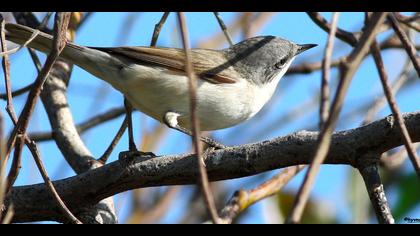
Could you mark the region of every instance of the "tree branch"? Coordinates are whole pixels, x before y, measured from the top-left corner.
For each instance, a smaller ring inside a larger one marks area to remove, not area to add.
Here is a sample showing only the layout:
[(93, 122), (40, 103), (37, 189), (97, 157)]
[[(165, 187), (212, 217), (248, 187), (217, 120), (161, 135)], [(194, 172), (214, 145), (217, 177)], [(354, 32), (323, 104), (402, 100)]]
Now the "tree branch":
[[(198, 177), (197, 162), (196, 156), (192, 154), (183, 154), (181, 155), (170, 155), (147, 159), (134, 156), (123, 156), (119, 160), (98, 168), (73, 177), (53, 182), (58, 192), (72, 212), (77, 213), (103, 199), (131, 189), (157, 186), (172, 185), (195, 184)], [(318, 132), (301, 131), (286, 136), (260, 142), (213, 151), (206, 155), (205, 162), (210, 181), (214, 181), (237, 178), (254, 175), (271, 170), (295, 165), (308, 164), (312, 161), (313, 153), (318, 137)], [(381, 120), (355, 129), (336, 132), (332, 135), (331, 145), (324, 164), (342, 164), (358, 166), (366, 161), (373, 161), (364, 159), (366, 153), (377, 154), (378, 159), (381, 153), (403, 144), (403, 138), (394, 118), (391, 115)], [(13, 202), (15, 211), (14, 222), (23, 222), (49, 220), (63, 221), (63, 216), (53, 202), (45, 184), (32, 185), (13, 188), (11, 194), (5, 201), (7, 207)], [(414, 142), (420, 142), (420, 111), (403, 114), (403, 118)]]
[(379, 175), (379, 171), (377, 165), (374, 163), (368, 164), (361, 167), (359, 169), (365, 183), (369, 196), (379, 223), (384, 224), (391, 224), (396, 223), (391, 213), (391, 210), (388, 204), (383, 185)]
[(222, 18), (220, 16), (219, 12), (213, 12), (217, 20), (219, 25), (221, 28), (221, 29), (225, 36), (230, 46), (233, 46), (234, 44), (232, 39)]
[[(33, 84), (30, 84), (26, 86), (11, 92), (11, 96), (14, 97), (19, 96), (26, 93), (27, 92), (29, 92), (32, 88)], [(0, 94), (0, 99), (7, 100), (7, 95), (5, 92), (4, 94)]]
[(118, 143), (120, 139), (124, 133), (127, 128), (128, 124), (128, 116), (125, 116), (125, 118), (122, 123), (116, 134), (108, 147), (105, 151), (103, 155), (99, 158), (97, 160), (103, 164), (105, 164), (110, 156), (113, 150)]
[(330, 96), (329, 84), (330, 76), (330, 71), (332, 55), (333, 50), (334, 46), (334, 41), (337, 28), (339, 13), (337, 12), (333, 12), (332, 21), (327, 42), (324, 53), (324, 57), (322, 61), (321, 91), (320, 102), (320, 118), (319, 127), (321, 128), (324, 124), (329, 116)]
[(155, 47), (161, 30), (167, 19), (170, 13), (171, 12), (164, 12), (160, 20), (155, 26), (151, 41), (150, 45), (152, 46), (150, 47)]
[(236, 191), (232, 197), (221, 211), (220, 213), (220, 217), (223, 223), (231, 223), (238, 215), (249, 207), (257, 202), (273, 195), (277, 193), (295, 176), (306, 166), (304, 165), (299, 165), (297, 166), (287, 167), (278, 174), (273, 177), (267, 181), (253, 189), (247, 190), (242, 190)]

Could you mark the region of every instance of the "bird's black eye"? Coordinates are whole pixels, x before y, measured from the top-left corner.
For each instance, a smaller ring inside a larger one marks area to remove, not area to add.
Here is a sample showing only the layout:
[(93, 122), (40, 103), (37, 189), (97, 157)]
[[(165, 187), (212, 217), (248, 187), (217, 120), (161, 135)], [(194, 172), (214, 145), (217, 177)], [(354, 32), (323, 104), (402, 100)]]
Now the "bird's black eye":
[(284, 58), (282, 59), (278, 62), (275, 64), (275, 68), (278, 69), (282, 69), (285, 65), (287, 61), (287, 58)]

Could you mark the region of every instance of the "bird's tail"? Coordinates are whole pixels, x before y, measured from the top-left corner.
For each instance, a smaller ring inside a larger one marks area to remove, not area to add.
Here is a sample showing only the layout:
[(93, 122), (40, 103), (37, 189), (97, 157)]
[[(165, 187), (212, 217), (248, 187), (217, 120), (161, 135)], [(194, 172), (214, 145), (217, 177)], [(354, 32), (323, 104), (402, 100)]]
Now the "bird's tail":
[[(32, 28), (17, 24), (7, 23), (5, 26), (6, 32), (6, 36), (7, 40), (11, 41), (18, 44), (27, 46), (29, 47), (48, 54), (51, 50), (53, 42), (53, 38), (51, 35), (32, 29)], [(69, 43), (63, 50), (60, 56), (65, 59), (72, 63), (76, 64), (75, 58), (77, 54), (79, 58), (80, 51), (82, 51), (82, 47)]]
[[(72, 43), (68, 42), (60, 55), (60, 57), (73, 64), (75, 64), (96, 76), (112, 84), (116, 81), (109, 81), (107, 74), (109, 74), (110, 70), (114, 70), (115, 66), (113, 63), (117, 63), (117, 61), (107, 53), (93, 48), (79, 46)], [(17, 24), (8, 23), (5, 25), (6, 33), (6, 39), (13, 42), (21, 45), (25, 45), (29, 47), (48, 54), (51, 50), (53, 42), (53, 38), (51, 35), (32, 29), (32, 28)]]

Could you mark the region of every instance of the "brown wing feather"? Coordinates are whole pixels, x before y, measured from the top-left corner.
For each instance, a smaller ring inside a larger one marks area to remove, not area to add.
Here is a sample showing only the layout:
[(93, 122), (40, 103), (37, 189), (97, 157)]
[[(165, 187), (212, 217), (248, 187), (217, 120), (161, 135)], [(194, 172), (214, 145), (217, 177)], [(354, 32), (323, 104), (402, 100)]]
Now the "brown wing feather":
[[(113, 54), (124, 56), (141, 63), (151, 64), (174, 70), (178, 73), (185, 73), (185, 54), (182, 49), (168, 48), (133, 47), (98, 48), (93, 48)], [(233, 67), (226, 63), (226, 59), (222, 53), (213, 50), (201, 49), (192, 49), (192, 62), (194, 70), (200, 78), (212, 83), (234, 83), (241, 77), (233, 68)]]

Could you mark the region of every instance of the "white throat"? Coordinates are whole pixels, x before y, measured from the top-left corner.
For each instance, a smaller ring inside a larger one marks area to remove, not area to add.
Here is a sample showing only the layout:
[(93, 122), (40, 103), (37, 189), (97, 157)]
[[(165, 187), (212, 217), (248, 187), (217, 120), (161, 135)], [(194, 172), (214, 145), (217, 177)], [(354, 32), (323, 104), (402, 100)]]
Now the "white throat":
[(274, 93), (276, 89), (279, 82), (286, 72), (295, 58), (294, 56), (281, 70), (276, 77), (269, 82), (257, 87), (258, 86), (255, 87), (254, 92), (254, 99), (252, 112), (250, 117), (254, 116), (257, 112), (259, 112), (266, 103), (270, 100)]

